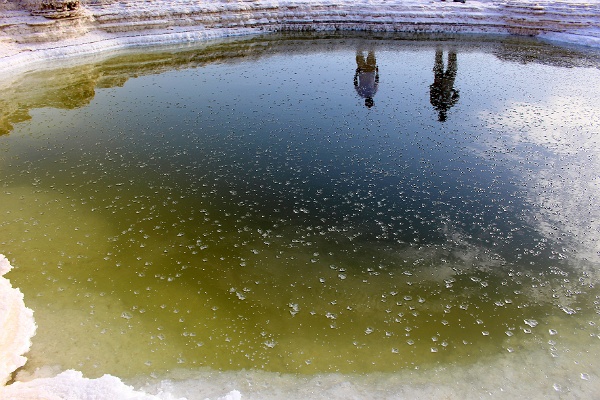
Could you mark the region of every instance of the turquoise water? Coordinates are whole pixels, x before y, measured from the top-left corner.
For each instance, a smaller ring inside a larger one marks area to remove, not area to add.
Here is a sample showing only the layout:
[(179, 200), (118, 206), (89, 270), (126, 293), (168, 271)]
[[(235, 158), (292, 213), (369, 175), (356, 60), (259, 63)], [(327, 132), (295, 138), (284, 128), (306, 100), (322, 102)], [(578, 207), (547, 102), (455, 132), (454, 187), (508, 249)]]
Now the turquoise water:
[[(540, 363), (550, 365), (559, 359), (568, 364), (584, 353), (593, 360), (599, 354), (598, 304), (600, 157), (600, 106), (596, 103), (600, 64), (595, 54), (537, 43), (481, 39), (408, 41), (398, 37), (339, 36), (282, 36), (223, 41), (203, 46), (120, 54), (92, 63), (30, 73), (13, 83), (2, 100), (0, 147), (0, 249), (16, 268), (9, 277), (24, 293), (39, 326), (26, 370), (48, 365), (81, 370), (90, 377), (110, 373), (125, 377), (165, 373), (174, 369), (251, 370), (284, 373), (387, 373), (492, 363), (507, 356), (540, 351)], [(598, 363), (591, 361), (575, 373), (597, 383)]]

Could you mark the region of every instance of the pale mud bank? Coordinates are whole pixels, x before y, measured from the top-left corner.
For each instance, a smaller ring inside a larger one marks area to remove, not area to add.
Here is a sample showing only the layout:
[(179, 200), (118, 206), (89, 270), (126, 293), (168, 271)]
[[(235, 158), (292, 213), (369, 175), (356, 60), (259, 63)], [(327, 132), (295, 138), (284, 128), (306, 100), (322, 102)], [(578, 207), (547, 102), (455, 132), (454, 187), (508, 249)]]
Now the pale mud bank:
[(262, 32), (318, 30), (347, 30), (405, 32), (426, 32), (508, 34), (535, 36), (563, 42), (595, 46), (600, 46), (600, 4), (598, 0), (527, 1), (505, 0), (501, 1), (481, 0), (470, 0), (465, 3), (435, 0), (372, 0), (366, 1), (340, 0), (336, 1), (320, 0), (216, 0), (212, 1), (184, 0), (159, 1), (117, 0), (0, 0), (0, 66), (3, 74), (41, 66), (45, 60), (88, 54), (128, 47), (191, 42), (213, 38)]

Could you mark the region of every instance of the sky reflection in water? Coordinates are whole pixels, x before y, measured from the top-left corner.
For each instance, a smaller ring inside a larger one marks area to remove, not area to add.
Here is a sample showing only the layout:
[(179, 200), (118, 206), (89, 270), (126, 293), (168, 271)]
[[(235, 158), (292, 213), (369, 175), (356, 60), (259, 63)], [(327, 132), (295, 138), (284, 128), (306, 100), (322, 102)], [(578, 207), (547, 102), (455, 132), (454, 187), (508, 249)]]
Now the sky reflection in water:
[(81, 370), (91, 376), (109, 373), (126, 376), (175, 368), (259, 369), (282, 372), (369, 372), (476, 362), (484, 357), (542, 346), (549, 360), (577, 348), (598, 353), (598, 251), (599, 140), (600, 112), (592, 82), (600, 82), (596, 58), (536, 43), (370, 40), (361, 36), (348, 38), (279, 36), (228, 41), (209, 47), (121, 55), (104, 61), (57, 71), (32, 73), (13, 83), (2, 101), (0, 148), (1, 216), (0, 248), (17, 268), (9, 278), (21, 287), (39, 325), (27, 369), (50, 363)]

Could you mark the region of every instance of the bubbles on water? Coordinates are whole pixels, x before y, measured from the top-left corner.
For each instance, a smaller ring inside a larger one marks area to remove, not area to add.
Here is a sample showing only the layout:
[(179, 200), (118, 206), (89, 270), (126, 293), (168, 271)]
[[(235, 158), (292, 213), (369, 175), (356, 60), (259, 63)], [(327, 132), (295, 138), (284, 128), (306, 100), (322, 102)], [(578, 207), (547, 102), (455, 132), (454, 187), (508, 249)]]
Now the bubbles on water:
[(296, 303), (291, 303), (287, 305), (291, 308), (290, 313), (293, 317), (294, 316), (298, 313), (300, 309), (298, 304)]
[(553, 384), (553, 389), (557, 392), (561, 392), (562, 390), (562, 386), (560, 384), (556, 383)]
[(535, 328), (538, 324), (538, 322), (536, 320), (532, 319), (525, 319), (524, 322), (527, 325), (533, 328), (534, 326)]
[(589, 374), (585, 373), (581, 373), (580, 376), (580, 377), (582, 380), (586, 380), (586, 381), (590, 379), (590, 378)]
[(565, 313), (568, 315), (572, 315), (577, 313), (578, 312), (574, 309), (570, 307), (566, 306), (560, 306), (560, 309)]

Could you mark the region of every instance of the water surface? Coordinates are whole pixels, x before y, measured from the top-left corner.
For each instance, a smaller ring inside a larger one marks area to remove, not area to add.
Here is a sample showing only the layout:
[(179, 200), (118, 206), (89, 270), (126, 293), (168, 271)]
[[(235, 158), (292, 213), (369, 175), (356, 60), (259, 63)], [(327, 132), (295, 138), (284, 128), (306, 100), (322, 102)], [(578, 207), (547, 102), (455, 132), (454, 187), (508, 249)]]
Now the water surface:
[(552, 393), (592, 392), (599, 384), (599, 284), (600, 107), (597, 102), (600, 64), (597, 54), (532, 42), (480, 38), (412, 40), (397, 36), (282, 35), (222, 41), (202, 46), (120, 54), (87, 64), (30, 73), (14, 81), (0, 100), (0, 216), (0, 249), (16, 268), (8, 278), (23, 291), (39, 326), (25, 370), (51, 365), (82, 370), (88, 377), (109, 373), (128, 378), (149, 374), (159, 377), (175, 369), (321, 374), (397, 373), (502, 364), (517, 368), (534, 355), (546, 379), (538, 385)]

